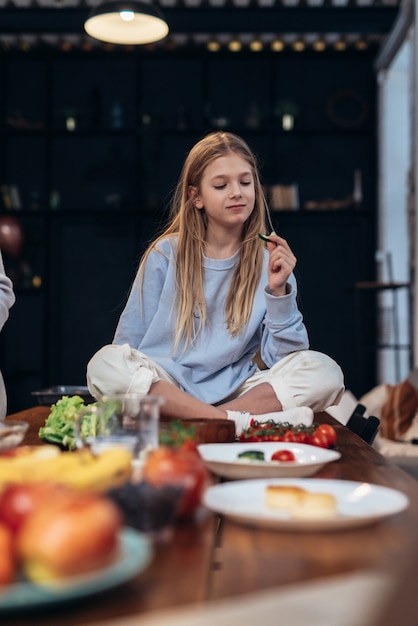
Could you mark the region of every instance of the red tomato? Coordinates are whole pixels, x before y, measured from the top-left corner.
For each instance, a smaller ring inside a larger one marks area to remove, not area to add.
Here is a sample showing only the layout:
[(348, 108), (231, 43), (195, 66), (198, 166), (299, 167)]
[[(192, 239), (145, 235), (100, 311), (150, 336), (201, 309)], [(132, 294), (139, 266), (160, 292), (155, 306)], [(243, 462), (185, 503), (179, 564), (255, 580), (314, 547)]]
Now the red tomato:
[(337, 437), (335, 429), (330, 425), (328, 424), (322, 424), (317, 427), (317, 430), (323, 433), (326, 437), (328, 442), (328, 446), (330, 447), (335, 445)]
[(291, 462), (295, 461), (295, 457), (293, 453), (289, 450), (279, 450), (275, 452), (274, 452), (271, 458), (272, 461), (287, 462)]
[(156, 450), (150, 453), (146, 459), (143, 471), (143, 479), (155, 486), (171, 485), (184, 486), (185, 491), (180, 503), (177, 515), (182, 518), (190, 516), (199, 506), (208, 481), (208, 472), (199, 454), (194, 451), (182, 446), (178, 448), (172, 448), (161, 446)]
[(200, 458), (197, 445), (194, 439), (187, 439), (177, 448), (183, 450), (181, 451), (186, 451), (195, 453)]
[(12, 533), (17, 533), (26, 519), (32, 512), (39, 505), (46, 501), (51, 501), (55, 502), (59, 499), (68, 498), (67, 489), (59, 485), (50, 483), (37, 483), (16, 483), (7, 485), (0, 495), (0, 522), (8, 526)]
[(326, 435), (317, 428), (314, 432), (311, 437), (311, 444), (320, 447), (324, 448), (328, 448), (328, 439)]

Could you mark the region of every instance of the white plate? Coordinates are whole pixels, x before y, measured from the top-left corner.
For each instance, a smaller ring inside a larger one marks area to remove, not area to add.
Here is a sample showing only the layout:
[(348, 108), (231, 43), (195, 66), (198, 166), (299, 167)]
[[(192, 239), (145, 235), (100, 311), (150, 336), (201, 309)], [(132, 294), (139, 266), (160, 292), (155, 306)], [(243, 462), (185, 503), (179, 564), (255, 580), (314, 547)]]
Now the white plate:
[[(208, 469), (218, 475), (231, 479), (249, 479), (277, 477), (305, 477), (313, 475), (325, 464), (339, 459), (342, 455), (337, 451), (304, 444), (281, 442), (259, 442), (261, 443), (202, 444), (197, 447)], [(284, 462), (270, 461), (272, 454), (279, 450), (290, 450), (295, 456), (295, 462)], [(265, 454), (265, 461), (243, 460), (238, 459), (238, 455), (243, 451), (259, 450)]]
[(110, 566), (91, 573), (69, 578), (54, 586), (38, 585), (27, 582), (21, 582), (0, 588), (0, 616), (3, 612), (14, 611), (24, 611), (36, 607), (69, 601), (95, 594), (114, 587), (132, 578), (146, 568), (150, 562), (152, 557), (151, 541), (144, 535), (130, 528), (124, 528), (120, 535), (121, 552), (118, 560)]
[[(206, 507), (237, 522), (256, 526), (290, 531), (337, 530), (353, 528), (371, 524), (395, 514), (408, 507), (409, 501), (405, 494), (393, 489), (368, 483), (339, 480), (317, 479), (267, 479), (265, 480), (252, 480), (224, 483), (208, 488), (204, 497), (204, 503)], [(268, 484), (275, 485), (296, 485), (313, 492), (326, 492), (334, 495), (337, 501), (337, 517), (330, 519), (293, 519), (284, 511), (270, 509), (264, 504), (265, 490)]]

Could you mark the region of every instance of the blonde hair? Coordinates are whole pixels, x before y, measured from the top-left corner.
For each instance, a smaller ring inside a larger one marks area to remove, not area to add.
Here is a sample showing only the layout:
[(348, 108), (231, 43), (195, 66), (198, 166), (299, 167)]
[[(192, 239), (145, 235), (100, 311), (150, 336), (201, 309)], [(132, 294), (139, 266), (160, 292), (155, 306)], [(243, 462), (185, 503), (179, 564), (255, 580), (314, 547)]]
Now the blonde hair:
[[(256, 157), (243, 139), (229, 132), (212, 132), (204, 137), (192, 147), (185, 161), (172, 199), (168, 224), (163, 231), (149, 246), (142, 257), (140, 267), (140, 281), (141, 291), (145, 265), (151, 251), (157, 248), (159, 241), (168, 236), (177, 235), (177, 245), (175, 254), (177, 299), (175, 303), (177, 318), (176, 331), (173, 341), (173, 348), (177, 348), (182, 341), (185, 348), (192, 343), (207, 322), (207, 313), (204, 295), (204, 286), (203, 255), (207, 222), (205, 211), (196, 209), (189, 194), (190, 186), (199, 189), (205, 168), (216, 159), (229, 153), (236, 153), (246, 160), (250, 166), (254, 180), (255, 192), (255, 203), (253, 211), (243, 226), (243, 235), (240, 247), (240, 256), (225, 304), (225, 314), (227, 327), (233, 337), (238, 335), (248, 323), (251, 314), (255, 293), (261, 274), (263, 263), (263, 247), (257, 233), (266, 231), (266, 216), (269, 217), (266, 200), (259, 177)], [(198, 327), (194, 326), (196, 318), (195, 313), (200, 320)]]

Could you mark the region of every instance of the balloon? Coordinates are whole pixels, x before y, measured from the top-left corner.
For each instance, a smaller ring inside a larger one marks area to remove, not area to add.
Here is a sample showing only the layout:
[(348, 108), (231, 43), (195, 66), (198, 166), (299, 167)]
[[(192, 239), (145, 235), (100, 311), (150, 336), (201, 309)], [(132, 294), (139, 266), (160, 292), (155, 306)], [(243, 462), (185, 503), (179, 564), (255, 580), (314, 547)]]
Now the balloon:
[(18, 259), (22, 252), (25, 238), (23, 226), (17, 218), (5, 215), (0, 215), (0, 250), (14, 259)]

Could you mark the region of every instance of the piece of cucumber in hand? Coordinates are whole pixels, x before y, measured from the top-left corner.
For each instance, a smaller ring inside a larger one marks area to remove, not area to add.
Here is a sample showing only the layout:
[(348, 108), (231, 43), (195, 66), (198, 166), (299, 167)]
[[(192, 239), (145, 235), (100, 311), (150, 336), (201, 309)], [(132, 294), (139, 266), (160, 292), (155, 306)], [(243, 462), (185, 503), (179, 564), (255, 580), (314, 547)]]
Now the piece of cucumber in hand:
[(261, 233), (258, 233), (259, 238), (263, 240), (264, 241), (274, 243), (276, 243), (270, 239), (269, 236), (265, 235)]

